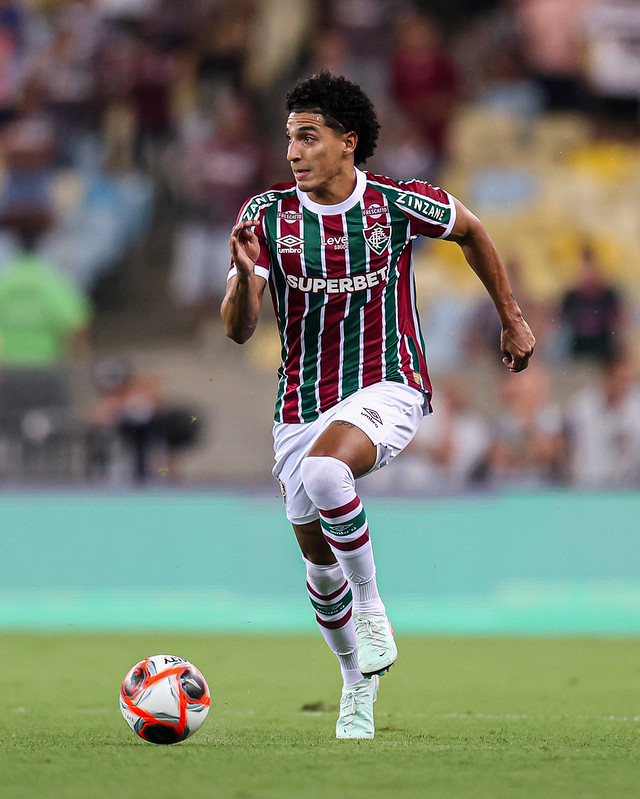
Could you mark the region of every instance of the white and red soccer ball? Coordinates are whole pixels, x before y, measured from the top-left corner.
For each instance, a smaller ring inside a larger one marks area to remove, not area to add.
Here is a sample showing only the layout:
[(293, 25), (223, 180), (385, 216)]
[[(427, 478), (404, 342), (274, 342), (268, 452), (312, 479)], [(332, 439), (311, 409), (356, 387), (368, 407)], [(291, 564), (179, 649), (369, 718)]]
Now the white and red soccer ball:
[(173, 655), (154, 655), (139, 662), (127, 673), (120, 690), (120, 709), (125, 720), (131, 729), (144, 740), (156, 744), (171, 744), (183, 741), (195, 733), (206, 719), (210, 706), (210, 690), (201, 672), (189, 661)]

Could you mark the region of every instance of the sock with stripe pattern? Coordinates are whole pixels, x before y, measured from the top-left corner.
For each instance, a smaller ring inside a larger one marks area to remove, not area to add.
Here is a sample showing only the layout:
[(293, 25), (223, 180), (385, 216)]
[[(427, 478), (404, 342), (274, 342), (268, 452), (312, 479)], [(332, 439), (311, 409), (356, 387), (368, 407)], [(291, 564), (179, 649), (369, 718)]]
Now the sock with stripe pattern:
[(352, 615), (352, 596), (350, 588), (339, 564), (327, 565), (316, 565), (303, 558), (306, 567), (307, 579), (307, 588), (311, 602), (316, 614), (316, 619), (325, 640), (338, 659), (343, 679), (345, 685), (354, 684), (363, 678), (358, 666), (356, 633)]
[(305, 458), (302, 465), (302, 478), (307, 493), (318, 509), (323, 533), (352, 589), (354, 609), (383, 616), (386, 610), (378, 592), (375, 566), (366, 513), (355, 489), (355, 482), (352, 472), (344, 462), (329, 456)]

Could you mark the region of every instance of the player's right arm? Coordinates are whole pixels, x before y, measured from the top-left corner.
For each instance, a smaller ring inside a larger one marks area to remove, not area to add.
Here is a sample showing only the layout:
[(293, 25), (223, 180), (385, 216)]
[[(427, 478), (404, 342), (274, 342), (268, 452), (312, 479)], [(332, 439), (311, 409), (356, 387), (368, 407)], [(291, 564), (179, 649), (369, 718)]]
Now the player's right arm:
[(236, 273), (228, 280), (226, 293), (221, 306), (221, 315), (225, 325), (226, 335), (239, 344), (245, 343), (253, 334), (258, 323), (266, 282), (265, 278), (255, 273), (254, 268), (260, 253), (260, 245), (253, 228), (259, 222), (254, 219), (239, 222), (233, 227), (230, 238), (230, 250)]

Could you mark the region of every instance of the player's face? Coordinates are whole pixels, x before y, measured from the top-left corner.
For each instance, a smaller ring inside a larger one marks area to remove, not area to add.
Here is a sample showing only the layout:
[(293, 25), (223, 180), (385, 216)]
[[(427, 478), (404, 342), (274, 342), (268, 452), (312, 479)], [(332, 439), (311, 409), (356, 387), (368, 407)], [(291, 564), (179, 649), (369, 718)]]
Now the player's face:
[(309, 195), (311, 199), (319, 203), (328, 204), (339, 202), (347, 198), (353, 189), (354, 178), (353, 163), (353, 152), (356, 140), (354, 134), (343, 134), (326, 125), (322, 115), (312, 112), (292, 112), (288, 118), (286, 129), (288, 141), (287, 159), (290, 163), (298, 188)]

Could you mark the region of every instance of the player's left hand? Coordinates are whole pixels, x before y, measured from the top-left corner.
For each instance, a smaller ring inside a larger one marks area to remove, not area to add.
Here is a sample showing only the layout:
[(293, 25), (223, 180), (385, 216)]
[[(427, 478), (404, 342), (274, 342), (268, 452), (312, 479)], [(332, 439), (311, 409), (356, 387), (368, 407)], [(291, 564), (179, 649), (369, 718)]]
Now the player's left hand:
[(527, 368), (530, 358), (534, 351), (535, 345), (535, 338), (528, 324), (524, 318), (520, 317), (502, 328), (501, 337), (501, 351), (503, 355), (503, 362), (511, 372), (519, 372)]
[(254, 266), (260, 254), (260, 247), (257, 236), (254, 231), (254, 227), (259, 224), (258, 220), (253, 219), (238, 222), (232, 229), (230, 239), (229, 246), (232, 258), (239, 274), (246, 276), (252, 274), (254, 270)]

